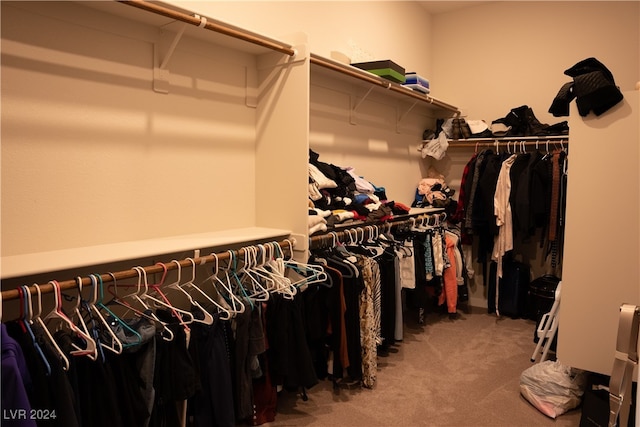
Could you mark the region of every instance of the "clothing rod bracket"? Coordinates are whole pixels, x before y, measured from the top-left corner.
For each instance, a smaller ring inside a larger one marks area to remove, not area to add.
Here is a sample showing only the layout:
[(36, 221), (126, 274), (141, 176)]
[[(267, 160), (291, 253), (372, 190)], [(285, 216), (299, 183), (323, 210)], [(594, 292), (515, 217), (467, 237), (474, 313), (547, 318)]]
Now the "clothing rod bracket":
[(353, 96), (352, 99), (351, 104), (352, 106), (350, 110), (350, 116), (349, 118), (350, 124), (354, 125), (357, 124), (355, 118), (356, 120), (356, 111), (362, 104), (373, 90), (374, 86), (370, 86), (366, 93), (358, 100), (359, 99), (353, 99)]
[(400, 123), (404, 120), (417, 104), (419, 100), (415, 100), (406, 111), (402, 113), (398, 113), (396, 116), (396, 133), (401, 133), (400, 128)]
[(167, 68), (169, 62), (175, 50), (185, 31), (188, 24), (183, 23), (175, 35), (163, 30), (157, 43), (154, 43), (154, 60), (153, 83), (153, 88), (155, 92), (167, 94), (169, 91), (169, 71)]

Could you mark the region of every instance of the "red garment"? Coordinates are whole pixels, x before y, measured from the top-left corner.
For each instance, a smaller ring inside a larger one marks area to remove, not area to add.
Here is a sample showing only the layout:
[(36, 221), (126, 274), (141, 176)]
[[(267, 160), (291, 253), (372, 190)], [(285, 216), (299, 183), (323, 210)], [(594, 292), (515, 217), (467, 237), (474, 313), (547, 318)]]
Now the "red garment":
[(465, 190), (466, 184), (471, 167), (477, 159), (477, 153), (475, 153), (465, 166), (462, 176), (461, 181), (456, 209), (456, 211), (450, 220), (452, 223), (462, 223), (461, 230), (461, 244), (472, 244), (472, 235), (468, 233), (468, 231), (464, 224), (466, 216), (466, 208), (468, 204), (467, 195)]
[(408, 213), (410, 212), (410, 208), (404, 204), (399, 202), (394, 202), (394, 207), (397, 208), (398, 208)]

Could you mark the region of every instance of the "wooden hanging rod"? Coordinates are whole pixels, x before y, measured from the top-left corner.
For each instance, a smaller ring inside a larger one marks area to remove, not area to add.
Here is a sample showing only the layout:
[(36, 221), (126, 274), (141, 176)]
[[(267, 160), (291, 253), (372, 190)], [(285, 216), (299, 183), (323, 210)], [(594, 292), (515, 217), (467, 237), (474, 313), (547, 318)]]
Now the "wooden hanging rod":
[[(241, 248), (237, 250), (229, 251), (198, 257), (184, 259), (179, 261), (180, 268), (191, 268), (193, 265), (191, 261), (192, 259), (196, 266), (229, 260), (232, 252), (240, 260), (244, 255), (247, 248)], [(140, 273), (137, 269), (130, 269), (112, 273), (100, 274), (103, 283), (138, 277)], [(178, 269), (178, 264), (174, 262), (169, 262), (164, 264), (158, 263), (152, 266), (146, 266), (142, 268), (148, 275), (153, 274), (162, 273), (166, 270), (168, 271)], [(2, 291), (2, 301), (19, 299), (20, 295), (18, 289), (13, 289)], [(279, 242), (270, 242), (279, 246), (285, 253), (295, 246), (295, 239), (286, 239)], [(61, 290), (78, 289), (78, 282), (75, 280), (58, 281)], [(39, 285), (40, 293), (52, 293), (55, 287), (50, 283)], [(82, 279), (82, 286), (92, 286), (92, 281), (88, 276)], [(31, 295), (36, 295), (37, 291), (35, 286), (31, 285), (27, 288)]]
[(415, 99), (428, 103), (456, 114), (460, 113), (457, 107), (451, 105), (425, 94), (418, 93), (397, 83), (392, 82), (368, 72), (359, 69), (352, 66), (348, 65), (312, 54), (309, 61), (312, 63), (373, 84)]
[(244, 31), (230, 27), (218, 22), (213, 22), (197, 15), (191, 15), (162, 6), (156, 3), (142, 0), (117, 0), (118, 2), (186, 23), (235, 38), (264, 47), (292, 56), (296, 56), (296, 51), (293, 47), (278, 43), (264, 37)]
[(550, 142), (558, 142), (569, 145), (569, 135), (564, 135), (562, 136), (525, 137), (488, 138), (474, 138), (453, 140), (449, 140), (449, 148), (466, 147), (491, 146), (495, 147), (496, 144), (511, 144), (517, 147), (522, 145), (527, 146), (537, 146), (544, 145)]

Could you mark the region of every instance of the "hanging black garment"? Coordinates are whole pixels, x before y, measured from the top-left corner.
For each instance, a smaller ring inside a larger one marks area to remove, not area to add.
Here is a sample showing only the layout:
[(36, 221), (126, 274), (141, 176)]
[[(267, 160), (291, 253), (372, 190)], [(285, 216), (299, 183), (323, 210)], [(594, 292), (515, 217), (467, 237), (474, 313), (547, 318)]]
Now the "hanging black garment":
[[(545, 207), (538, 206), (541, 202), (544, 206), (546, 203), (544, 198), (537, 195), (536, 191), (540, 191), (540, 185), (534, 182), (534, 171), (538, 162), (543, 158), (542, 152), (536, 151), (529, 156), (528, 161), (517, 182), (515, 189), (514, 201), (512, 203), (512, 211), (514, 220), (513, 225), (514, 235), (518, 235), (523, 237), (532, 236), (535, 232), (536, 227), (535, 214), (536, 211), (544, 211)], [(514, 187), (512, 184), (512, 191)]]
[[(258, 358), (261, 374), (258, 378), (254, 376), (253, 380), (254, 414), (250, 423), (255, 426), (275, 421), (277, 410), (277, 388), (272, 382), (270, 373), (268, 356), (265, 350)], [(266, 311), (268, 307), (266, 302), (260, 302), (263, 331), (263, 337), (266, 349), (268, 349), (268, 343), (266, 339), (267, 332), (266, 319)]]
[[(330, 294), (331, 290), (326, 282), (325, 284), (315, 284), (310, 286), (301, 293), (304, 306), (303, 314), (306, 327), (306, 337), (315, 371), (318, 379), (325, 379), (328, 375), (327, 369), (329, 346), (327, 342), (328, 336), (327, 332), (331, 310)], [(329, 275), (330, 273), (328, 269), (324, 271)], [(333, 279), (331, 279), (331, 285), (333, 288)], [(335, 287), (339, 287), (337, 281)]]
[(425, 251), (424, 246), (427, 233), (425, 232), (414, 233), (414, 242), (413, 249), (414, 253), (415, 289), (405, 289), (406, 303), (408, 308), (420, 311), (421, 309), (423, 314), (426, 312), (428, 305), (428, 299), (427, 288), (428, 282), (426, 277), (425, 260)]
[(304, 322), (301, 310), (301, 299), (299, 293), (291, 300), (278, 293), (272, 293), (269, 299), (266, 315), (267, 329), (267, 337), (269, 344), (269, 365), (271, 369), (271, 377), (274, 384), (280, 385), (289, 390), (296, 390), (302, 387), (309, 388), (317, 384), (318, 380), (314, 371), (311, 356), (306, 342)]
[(365, 287), (362, 272), (351, 278), (344, 278), (344, 293), (346, 305), (345, 322), (347, 333), (347, 343), (350, 365), (347, 369), (350, 380), (360, 382), (362, 379), (362, 354), (360, 324), (360, 296)]
[(380, 268), (381, 284), (381, 296), (382, 300), (381, 309), (381, 330), (383, 342), (379, 347), (379, 350), (384, 352), (389, 350), (389, 347), (395, 343), (396, 296), (396, 292), (395, 251), (390, 247), (385, 249), (384, 253), (376, 259)]
[(119, 387), (115, 379), (111, 364), (109, 362), (93, 361), (84, 356), (75, 358), (73, 370), (77, 377), (75, 393), (80, 403), (82, 426), (127, 426), (130, 422), (140, 426), (149, 415), (144, 404), (136, 407), (141, 411), (136, 413), (134, 409), (140, 400), (135, 399), (131, 401), (127, 400), (130, 395), (130, 389), (123, 389)]
[(235, 420), (232, 382), (227, 335), (230, 334), (229, 327), (229, 322), (216, 318), (213, 324), (191, 323), (191, 329), (192, 333), (189, 348), (192, 359), (202, 386), (188, 401), (188, 426), (193, 427), (217, 426), (224, 427), (232, 427), (236, 425)]
[[(328, 323), (326, 339), (327, 352), (333, 355), (333, 364), (330, 373), (326, 362), (319, 372), (330, 374), (336, 387), (336, 381), (340, 379), (344, 376), (344, 369), (349, 366), (347, 347), (347, 337), (345, 323), (345, 315), (346, 308), (343, 290), (344, 286), (342, 273), (338, 269), (327, 266), (325, 270), (332, 282), (332, 287), (328, 289), (327, 298), (327, 313)], [(317, 363), (322, 363), (320, 358)]]
[(474, 208), (478, 187), (479, 180), (483, 173), (486, 165), (485, 161), (488, 155), (492, 155), (494, 153), (490, 150), (484, 150), (479, 153), (469, 171), (469, 175), (465, 183), (466, 202), (465, 211), (465, 216), (462, 225), (463, 229), (469, 234), (473, 234), (473, 225), (474, 211), (477, 207)]
[(482, 173), (479, 178), (473, 206), (472, 217), (473, 234), (478, 236), (478, 261), (482, 263), (488, 260), (493, 249), (494, 236), (498, 234), (498, 228), (496, 224), (494, 210), (494, 197), (498, 178), (502, 165), (503, 156), (491, 153), (486, 156)]
[(234, 372), (235, 382), (235, 401), (236, 420), (247, 420), (251, 418), (252, 414), (252, 389), (251, 384), (250, 361), (251, 355), (249, 349), (249, 340), (252, 318), (252, 309), (248, 302), (245, 301), (245, 309), (243, 313), (236, 314), (235, 319), (235, 337), (234, 346), (235, 350), (234, 354), (235, 366)]
[(156, 359), (154, 375), (155, 400), (150, 422), (150, 426), (165, 427), (180, 426), (181, 422), (177, 407), (182, 402), (193, 396), (200, 387), (199, 381), (196, 375), (194, 364), (186, 344), (186, 334), (183, 326), (178, 324), (175, 318), (165, 310), (158, 310), (156, 313), (161, 320), (171, 323), (166, 326), (173, 332), (174, 338), (170, 342), (156, 337)]

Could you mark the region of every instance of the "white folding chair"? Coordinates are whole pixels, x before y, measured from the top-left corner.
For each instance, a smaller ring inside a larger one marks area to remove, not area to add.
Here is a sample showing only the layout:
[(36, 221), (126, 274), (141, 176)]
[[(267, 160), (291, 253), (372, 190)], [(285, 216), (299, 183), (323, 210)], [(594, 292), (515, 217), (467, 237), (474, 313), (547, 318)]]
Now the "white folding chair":
[(536, 331), (538, 341), (530, 361), (534, 363), (540, 354), (540, 363), (546, 360), (552, 342), (557, 332), (558, 326), (558, 315), (560, 304), (561, 287), (562, 283), (561, 280), (556, 287), (554, 302), (549, 312), (543, 315)]

